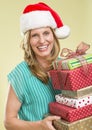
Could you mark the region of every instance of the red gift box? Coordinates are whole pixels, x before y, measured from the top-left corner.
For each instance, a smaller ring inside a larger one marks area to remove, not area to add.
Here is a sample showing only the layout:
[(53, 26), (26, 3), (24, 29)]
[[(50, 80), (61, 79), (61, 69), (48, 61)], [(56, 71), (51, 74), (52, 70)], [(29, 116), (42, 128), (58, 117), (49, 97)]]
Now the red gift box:
[(56, 70), (52, 70), (48, 72), (50, 73), (49, 74), (51, 78), (54, 89), (61, 89), (60, 81), (59, 80), (58, 75), (58, 71)]
[(49, 73), (51, 77), (52, 82), (54, 89), (65, 90), (76, 90), (87, 87), (91, 85), (92, 85), (92, 64), (88, 64), (87, 66), (87, 70), (89, 70), (85, 72), (84, 67), (77, 68), (73, 70), (51, 70)]
[(90, 105), (85, 106), (81, 108), (76, 109), (68, 106), (66, 106), (62, 104), (60, 104), (56, 102), (51, 102), (49, 105), (50, 113), (55, 115), (59, 116), (69, 122), (73, 122), (87, 117), (92, 115), (92, 104)]

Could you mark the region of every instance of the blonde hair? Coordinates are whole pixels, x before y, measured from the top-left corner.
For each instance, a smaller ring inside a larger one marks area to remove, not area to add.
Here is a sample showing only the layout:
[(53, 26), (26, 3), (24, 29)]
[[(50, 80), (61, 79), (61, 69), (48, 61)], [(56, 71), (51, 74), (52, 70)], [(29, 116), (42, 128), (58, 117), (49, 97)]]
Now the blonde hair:
[[(24, 60), (27, 62), (30, 69), (33, 74), (44, 83), (47, 84), (49, 79), (48, 74), (43, 70), (41, 66), (38, 62), (36, 58), (35, 54), (30, 45), (30, 32), (32, 31), (27, 31), (25, 34), (24, 38), (22, 42), (22, 48), (24, 51)], [(60, 49), (60, 45), (58, 39), (56, 37), (53, 29), (51, 29), (54, 37), (55, 39), (55, 43), (51, 52), (51, 57), (48, 59), (47, 59), (50, 65), (51, 70), (53, 68), (52, 63), (57, 57), (59, 54)]]

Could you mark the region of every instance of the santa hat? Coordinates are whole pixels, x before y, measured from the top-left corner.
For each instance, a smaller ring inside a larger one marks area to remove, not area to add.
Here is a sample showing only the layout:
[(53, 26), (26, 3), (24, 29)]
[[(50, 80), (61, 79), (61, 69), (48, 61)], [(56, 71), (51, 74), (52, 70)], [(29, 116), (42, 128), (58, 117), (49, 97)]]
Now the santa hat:
[(57, 37), (58, 38), (62, 39), (68, 37), (70, 33), (70, 28), (66, 25), (64, 25), (60, 17), (59, 16), (54, 10), (44, 3), (41, 2), (36, 4), (27, 5), (23, 12), (23, 13), (20, 18), (20, 27), (21, 31), (23, 34), (27, 31), (29, 30), (38, 28), (43, 27), (50, 27), (54, 29), (55, 29), (55, 33)]

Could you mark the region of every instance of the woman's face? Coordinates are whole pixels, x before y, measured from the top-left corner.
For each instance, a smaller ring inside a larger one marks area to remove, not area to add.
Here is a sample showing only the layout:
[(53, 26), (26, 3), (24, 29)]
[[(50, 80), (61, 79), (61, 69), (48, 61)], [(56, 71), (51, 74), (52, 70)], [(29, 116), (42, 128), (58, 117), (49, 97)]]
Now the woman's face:
[(35, 29), (31, 30), (31, 33), (30, 44), (37, 58), (45, 58), (50, 56), (54, 43), (54, 38), (52, 30), (48, 27), (44, 27), (44, 28)]

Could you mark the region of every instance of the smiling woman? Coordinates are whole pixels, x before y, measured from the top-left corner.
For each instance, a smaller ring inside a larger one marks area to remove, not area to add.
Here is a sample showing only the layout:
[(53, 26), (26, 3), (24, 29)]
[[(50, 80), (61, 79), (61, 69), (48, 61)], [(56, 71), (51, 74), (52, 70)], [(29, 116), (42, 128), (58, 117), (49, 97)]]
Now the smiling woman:
[[(24, 34), (21, 29), (21, 31), (24, 37), (22, 37), (20, 37), (19, 22), (19, 18), (20, 12), (22, 16), (23, 15), (22, 10), (25, 5), (35, 3), (33, 2), (38, 2), (38, 0), (32, 1), (34, 0), (8, 0), (10, 1), (3, 0), (0, 4), (0, 130), (5, 130), (3, 120), (5, 120), (5, 124), (7, 128), (7, 130), (32, 130), (36, 130), (40, 129), (39, 127), (47, 123), (48, 125), (48, 120), (51, 123), (53, 119), (51, 117), (45, 120), (40, 120), (44, 123), (40, 123), (37, 119), (36, 121), (35, 118), (39, 118), (45, 114), (49, 111), (47, 107), (49, 102), (54, 100), (54, 97), (55, 93), (59, 93), (52, 89), (52, 86), (50, 81), (50, 79), (48, 84), (41, 82), (38, 77), (39, 75), (43, 75), (44, 74), (40, 70), (41, 74), (38, 73), (38, 76), (37, 77), (33, 75), (33, 73), (30, 68), (30, 63), (32, 67), (32, 65), (36, 64), (36, 68), (33, 70), (35, 74), (38, 67), (38, 63), (34, 58), (34, 54), (32, 50), (29, 45), (27, 47), (27, 44), (23, 45), (23, 48), (25, 45), (24, 54), (24, 60), (23, 57), (22, 49), (20, 49), (19, 41), (23, 38), (23, 43), (26, 43), (30, 41), (27, 40), (32, 38), (28, 38), (29, 34), (29, 30), (33, 30), (28, 27), (28, 31)], [(71, 28), (71, 36), (67, 38), (64, 40), (60, 40), (62, 49), (64, 46), (73, 50), (81, 40), (91, 44), (92, 38), (91, 33), (92, 35), (92, 27), (91, 29), (92, 23), (92, 0), (83, 0), (85, 1), (75, 0), (77, 1), (72, 0), (68, 1), (64, 0), (60, 1), (54, 0), (42, 0), (59, 12), (59, 14), (62, 18), (64, 23), (68, 24)], [(11, 86), (13, 92), (11, 92), (12, 96), (6, 96), (8, 87), (7, 86), (7, 75), (13, 67), (17, 68), (13, 70), (11, 77), (13, 77), (14, 78), (9, 78), (9, 82)], [(38, 15), (38, 19), (36, 20), (36, 24), (38, 20), (42, 23), (43, 18), (42, 18)], [(6, 114), (12, 113), (13, 109), (14, 111), (11, 116)], [(92, 53), (92, 47), (88, 50)], [(58, 51), (58, 46), (55, 46), (56, 50)], [(50, 129), (44, 126), (46, 128), (42, 128), (46, 130)], [(5, 108), (6, 99), (7, 97), (7, 104)], [(54, 51), (54, 49), (51, 53), (52, 53), (53, 56)], [(17, 118), (17, 114), (18, 112), (18, 116), (21, 118)], [(4, 110), (5, 112), (5, 119), (4, 118)], [(39, 65), (41, 68), (42, 69), (42, 65)], [(41, 103), (42, 103), (44, 107), (41, 106)], [(43, 63), (44, 61), (45, 67), (45, 57)], [(21, 65), (21, 60), (23, 60), (23, 61)], [(51, 57), (54, 61), (54, 55), (53, 58)], [(57, 51), (55, 55), (58, 54)], [(49, 66), (47, 70), (50, 69)], [(21, 109), (17, 110), (19, 107)], [(56, 32), (54, 31), (53, 35)], [(19, 65), (15, 65), (19, 63)], [(44, 104), (44, 100), (46, 101)], [(15, 108), (17, 108), (15, 112)], [(12, 101), (8, 100), (11, 99)], [(28, 14), (27, 11), (26, 14)], [(25, 74), (27, 73), (28, 75)], [(41, 100), (42, 102), (40, 103)], [(11, 106), (11, 111), (10, 109)]]
[[(48, 78), (49, 78), (47, 74), (47, 70), (48, 71), (52, 68), (52, 64), (53, 60), (55, 60), (57, 57), (59, 53), (60, 49), (59, 41), (57, 39), (54, 33), (53, 29), (52, 29), (49, 27), (42, 27), (44, 28), (34, 29), (32, 30), (27, 32), (25, 36), (25, 40), (27, 36), (28, 37), (28, 41), (24, 42), (23, 43), (23, 47), (25, 54), (25, 60), (28, 64), (30, 67), (30, 68), (34, 75), (38, 77), (42, 82), (46, 83), (48, 82)], [(28, 49), (29, 48), (31, 49)]]
[[(36, 29), (32, 30), (30, 35), (31, 35), (30, 43), (33, 50), (35, 54), (36, 58), (39, 59), (39, 58), (36, 57), (39, 57), (39, 56), (45, 58), (49, 56), (54, 44), (54, 39), (53, 34), (50, 28), (49, 27), (45, 27), (45, 28)], [(45, 55), (43, 54), (46, 53)]]
[[(52, 120), (56, 120), (61, 118), (57, 116), (50, 116), (44, 119), (43, 120), (44, 114), (45, 114), (49, 112), (48, 104), (53, 101), (55, 101), (55, 95), (61, 92), (62, 91), (55, 90), (53, 89), (51, 81), (48, 75), (48, 71), (52, 69), (53, 69), (52, 62), (58, 57), (60, 50), (60, 45), (58, 39), (63, 39), (69, 36), (70, 32), (70, 31), (69, 27), (63, 24), (61, 19), (57, 13), (54, 10), (44, 3), (38, 3), (34, 4), (31, 4), (26, 6), (20, 18), (20, 23), (21, 31), (24, 36), (24, 38), (22, 42), (22, 47), (24, 51), (24, 61), (16, 65), (16, 66), (8, 75), (9, 87), (9, 91), (7, 99), (5, 114), (5, 120), (4, 124), (6, 129), (9, 130), (38, 130), (36, 129), (43, 130), (41, 129), (48, 130), (55, 130), (55, 129), (52, 124)], [(44, 18), (43, 22), (39, 19), (43, 19)]]

